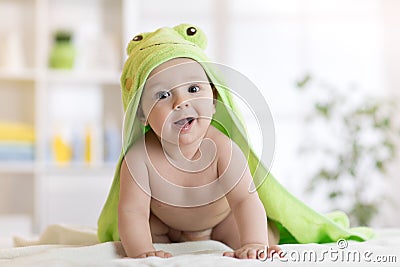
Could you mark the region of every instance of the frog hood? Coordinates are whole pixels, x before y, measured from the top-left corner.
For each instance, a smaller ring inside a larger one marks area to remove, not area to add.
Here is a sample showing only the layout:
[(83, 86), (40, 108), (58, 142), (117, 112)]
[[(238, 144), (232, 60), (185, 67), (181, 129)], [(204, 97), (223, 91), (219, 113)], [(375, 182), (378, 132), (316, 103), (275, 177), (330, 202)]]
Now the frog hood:
[(152, 70), (159, 65), (171, 59), (181, 57), (190, 58), (199, 62), (210, 62), (204, 51), (207, 45), (207, 38), (201, 29), (192, 25), (186, 24), (182, 24), (172, 28), (164, 27), (153, 32), (137, 34), (129, 43), (127, 49), (128, 58), (124, 66), (121, 78), (121, 84), (123, 104), (126, 111), (129, 104), (136, 94), (141, 94), (140, 90), (142, 89), (147, 78)]
[(347, 216), (340, 212), (335, 212), (328, 215), (322, 215), (310, 208), (287, 191), (271, 174), (250, 147), (243, 121), (228, 86), (224, 86), (223, 76), (214, 66), (204, 52), (207, 44), (206, 36), (201, 29), (193, 25), (182, 24), (172, 28), (161, 28), (153, 32), (143, 33), (135, 36), (129, 43), (127, 49), (128, 57), (123, 68), (121, 79), (121, 86), (123, 105), (125, 113), (123, 129), (123, 142), (121, 154), (117, 164), (112, 185), (98, 221), (98, 237), (101, 242), (119, 240), (118, 223), (118, 210), (120, 179), (120, 168), (126, 152), (138, 138), (148, 131), (150, 127), (144, 127), (136, 116), (142, 92), (145, 82), (152, 70), (162, 63), (174, 58), (189, 58), (201, 64), (209, 79), (213, 84), (218, 93), (218, 100), (211, 124), (216, 128), (231, 138), (240, 148), (247, 157), (248, 165), (255, 183), (258, 195), (263, 204), (269, 219), (279, 227), (281, 243), (315, 243), (334, 242), (341, 238), (357, 240), (364, 240), (373, 237), (373, 232), (368, 228), (349, 228)]
[[(146, 81), (152, 70), (161, 64), (175, 58), (189, 58), (201, 64), (208, 77), (218, 92), (217, 111), (212, 124), (226, 134), (235, 135), (234, 131), (239, 129), (243, 132), (239, 135), (244, 135), (244, 128), (230, 127), (232, 125), (242, 125), (241, 117), (229, 91), (222, 80), (220, 80), (214, 65), (207, 56), (204, 51), (207, 45), (207, 39), (205, 34), (199, 27), (188, 24), (181, 24), (172, 28), (167, 27), (161, 28), (153, 32), (141, 33), (132, 38), (128, 45), (127, 50), (128, 57), (124, 65), (120, 81), (121, 83), (122, 100), (125, 113), (123, 136), (123, 147), (126, 152), (138, 137), (149, 130), (150, 126), (143, 127), (135, 115), (137, 112), (142, 92)], [(223, 126), (215, 121), (223, 122)]]

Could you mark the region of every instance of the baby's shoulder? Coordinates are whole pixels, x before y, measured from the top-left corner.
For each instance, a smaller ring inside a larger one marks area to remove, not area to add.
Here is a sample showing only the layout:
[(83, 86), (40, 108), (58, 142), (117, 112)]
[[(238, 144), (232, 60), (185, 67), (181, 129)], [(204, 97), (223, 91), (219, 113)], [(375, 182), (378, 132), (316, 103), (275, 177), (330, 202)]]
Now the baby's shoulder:
[(220, 174), (225, 173), (229, 169), (238, 170), (236, 169), (245, 170), (247, 163), (247, 158), (239, 146), (230, 138), (218, 130), (214, 128), (215, 129), (210, 131), (210, 139), (213, 140), (217, 150), (216, 157), (218, 168)]
[(226, 145), (233, 141), (227, 136), (213, 126), (210, 126), (206, 135), (206, 138), (209, 138), (214, 141), (216, 145)]
[(123, 151), (125, 156), (125, 161), (136, 162), (143, 162), (144, 158), (146, 158), (142, 156), (145, 155), (146, 151), (144, 141), (144, 137), (141, 137), (133, 143), (130, 147), (125, 150), (127, 151)]

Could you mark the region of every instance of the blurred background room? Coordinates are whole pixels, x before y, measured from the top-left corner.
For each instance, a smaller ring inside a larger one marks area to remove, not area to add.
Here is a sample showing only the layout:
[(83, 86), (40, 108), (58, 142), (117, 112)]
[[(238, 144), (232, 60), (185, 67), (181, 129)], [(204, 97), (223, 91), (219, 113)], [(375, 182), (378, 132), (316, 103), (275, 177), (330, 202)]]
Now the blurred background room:
[[(208, 36), (207, 54), (216, 62), (228, 65), (247, 76), (258, 88), (265, 98), (274, 119), (276, 143), (271, 171), (286, 188), (319, 212), (341, 209), (350, 214), (352, 225), (370, 225), (374, 227), (395, 227), (400, 225), (399, 163), (400, 129), (399, 106), (400, 102), (400, 52), (400, 0), (207, 0), (197, 1), (169, 0), (0, 0), (0, 240), (15, 235), (39, 234), (48, 224), (63, 223), (95, 227), (100, 210), (106, 198), (120, 150), (123, 115), (119, 85), (119, 76), (126, 56), (125, 49), (130, 39), (138, 33), (183, 23), (197, 24)], [(262, 138), (255, 136), (254, 148), (262, 146)], [(249, 129), (258, 125), (249, 122)]]

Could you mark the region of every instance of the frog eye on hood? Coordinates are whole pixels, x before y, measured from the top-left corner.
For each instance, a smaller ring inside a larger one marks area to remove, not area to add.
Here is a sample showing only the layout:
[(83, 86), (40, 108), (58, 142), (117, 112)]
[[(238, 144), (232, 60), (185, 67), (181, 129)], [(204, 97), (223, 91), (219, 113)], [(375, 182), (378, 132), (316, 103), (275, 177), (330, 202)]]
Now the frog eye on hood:
[(177, 32), (186, 40), (196, 45), (202, 49), (204, 50), (206, 48), (207, 44), (207, 40), (206, 36), (202, 30), (198, 27), (190, 24), (181, 24), (179, 25), (174, 27), (173, 29)]
[(132, 39), (132, 41), (141, 41), (143, 38), (143, 36), (139, 34), (139, 35), (134, 36)]
[(187, 27), (186, 33), (188, 36), (192, 36), (196, 34), (197, 30), (195, 27), (189, 27), (188, 29)]
[(146, 38), (149, 34), (150, 33), (144, 32), (146, 33), (141, 33), (134, 36), (130, 41), (127, 47), (127, 54), (130, 55), (131, 51), (136, 47), (140, 45)]

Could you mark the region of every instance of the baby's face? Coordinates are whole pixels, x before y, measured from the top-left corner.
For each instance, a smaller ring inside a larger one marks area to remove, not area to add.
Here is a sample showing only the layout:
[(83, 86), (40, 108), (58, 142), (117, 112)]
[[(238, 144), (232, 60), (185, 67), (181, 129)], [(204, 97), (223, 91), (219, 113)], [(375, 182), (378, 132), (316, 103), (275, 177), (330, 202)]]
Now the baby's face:
[(141, 99), (141, 107), (143, 112), (141, 120), (149, 124), (154, 132), (165, 141), (176, 144), (189, 144), (203, 138), (210, 124), (212, 116), (215, 112), (215, 108), (212, 89), (205, 72), (200, 64), (193, 60), (185, 58), (177, 58), (168, 61), (160, 65), (151, 72), (146, 82)]

